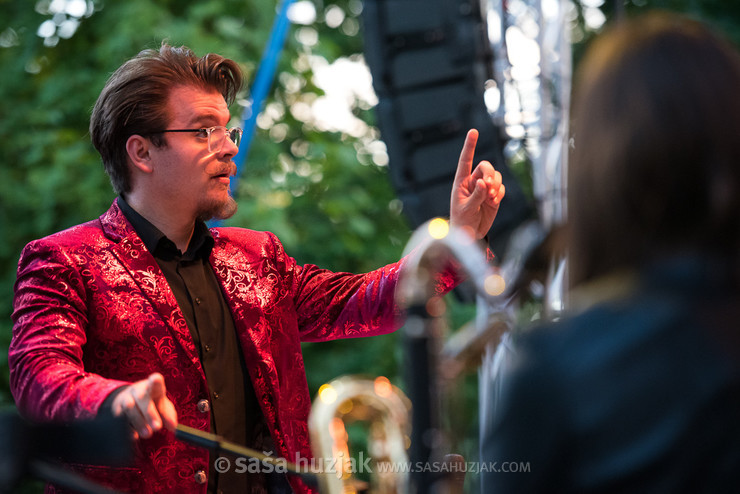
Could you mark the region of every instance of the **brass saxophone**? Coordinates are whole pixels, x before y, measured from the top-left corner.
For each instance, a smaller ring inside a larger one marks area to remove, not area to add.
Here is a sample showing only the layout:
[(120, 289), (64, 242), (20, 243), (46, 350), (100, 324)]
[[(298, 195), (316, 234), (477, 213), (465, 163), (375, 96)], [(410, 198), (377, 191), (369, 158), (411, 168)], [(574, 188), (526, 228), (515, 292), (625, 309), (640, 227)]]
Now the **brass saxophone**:
[[(407, 448), (410, 424), (408, 419), (410, 404), (406, 396), (385, 377), (370, 379), (345, 376), (322, 385), (313, 404), (309, 420), (309, 429), (314, 458), (318, 463), (320, 491), (325, 494), (350, 494), (365, 491), (369, 487), (371, 492), (381, 494), (406, 494), (408, 486), (408, 473), (404, 467), (408, 464)], [(350, 455), (347, 425), (358, 420), (369, 424), (368, 457), (365, 462), (361, 458), (356, 462)], [(372, 476), (370, 487), (356, 479), (354, 474), (367, 467)]]

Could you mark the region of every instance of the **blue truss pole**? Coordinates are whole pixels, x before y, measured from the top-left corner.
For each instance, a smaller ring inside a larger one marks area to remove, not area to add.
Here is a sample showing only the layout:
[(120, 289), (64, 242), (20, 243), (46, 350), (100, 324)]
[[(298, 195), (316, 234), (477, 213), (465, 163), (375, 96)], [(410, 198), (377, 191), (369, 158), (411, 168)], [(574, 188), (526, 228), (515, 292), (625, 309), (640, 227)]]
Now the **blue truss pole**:
[[(242, 114), (242, 122), (243, 133), (238, 152), (234, 159), (237, 168), (236, 175), (231, 178), (231, 190), (235, 192), (237, 188), (237, 183), (245, 163), (255, 131), (257, 117), (263, 108), (264, 104), (273, 82), (278, 62), (290, 25), (287, 13), (290, 6), (294, 0), (282, 0), (277, 16), (273, 24), (271, 33), (252, 86), (250, 99)], [(212, 226), (218, 226), (213, 222)]]

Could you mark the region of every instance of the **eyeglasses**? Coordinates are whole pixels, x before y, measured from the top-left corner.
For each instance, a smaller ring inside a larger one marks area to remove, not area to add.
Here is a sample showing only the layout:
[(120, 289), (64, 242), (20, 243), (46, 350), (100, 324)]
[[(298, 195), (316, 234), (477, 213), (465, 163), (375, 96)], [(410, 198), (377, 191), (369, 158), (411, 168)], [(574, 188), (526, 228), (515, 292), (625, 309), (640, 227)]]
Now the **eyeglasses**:
[(208, 128), (186, 129), (170, 129), (154, 131), (147, 133), (149, 134), (183, 132), (195, 132), (199, 138), (207, 139), (209, 152), (220, 152), (227, 137), (238, 147), (240, 142), (243, 131), (240, 127), (227, 128), (223, 126), (215, 126)]

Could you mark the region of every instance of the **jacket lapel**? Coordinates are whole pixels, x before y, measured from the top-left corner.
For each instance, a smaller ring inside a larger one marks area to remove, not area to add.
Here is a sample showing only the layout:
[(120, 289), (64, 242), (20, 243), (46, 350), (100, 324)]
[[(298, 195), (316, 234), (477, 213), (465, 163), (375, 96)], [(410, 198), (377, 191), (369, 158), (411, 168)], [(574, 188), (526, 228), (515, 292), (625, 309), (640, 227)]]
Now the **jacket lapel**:
[(110, 209), (99, 218), (104, 232), (114, 243), (111, 250), (128, 272), (155, 309), (161, 316), (167, 329), (184, 350), (190, 360), (200, 371), (204, 375), (195, 345), (192, 339), (183, 314), (165, 277), (151, 253), (147, 249), (119, 208), (116, 199)]
[(215, 241), (210, 260), (223, 291), (225, 298), (233, 316), (237, 333), (253, 386), (267, 423), (275, 429), (280, 429), (279, 421), (277, 417), (280, 392), (277, 373), (271, 350), (271, 329), (266, 322), (263, 309), (260, 303), (258, 284), (266, 282), (260, 275), (253, 259), (249, 259), (243, 250), (225, 240), (216, 228), (211, 230)]

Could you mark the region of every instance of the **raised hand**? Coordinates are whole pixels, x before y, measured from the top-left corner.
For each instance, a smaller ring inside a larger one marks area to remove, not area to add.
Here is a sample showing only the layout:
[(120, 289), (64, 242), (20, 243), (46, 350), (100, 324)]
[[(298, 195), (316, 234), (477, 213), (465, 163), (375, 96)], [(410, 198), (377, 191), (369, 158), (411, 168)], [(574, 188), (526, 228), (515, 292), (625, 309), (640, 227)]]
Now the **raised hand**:
[(489, 231), (498, 211), (500, 203), (505, 194), (505, 187), (502, 182), (502, 175), (487, 161), (481, 161), (471, 173), (478, 134), (477, 129), (470, 129), (467, 134), (460, 156), (451, 194), (450, 219), (451, 225), (468, 230), (477, 239), (483, 238)]

